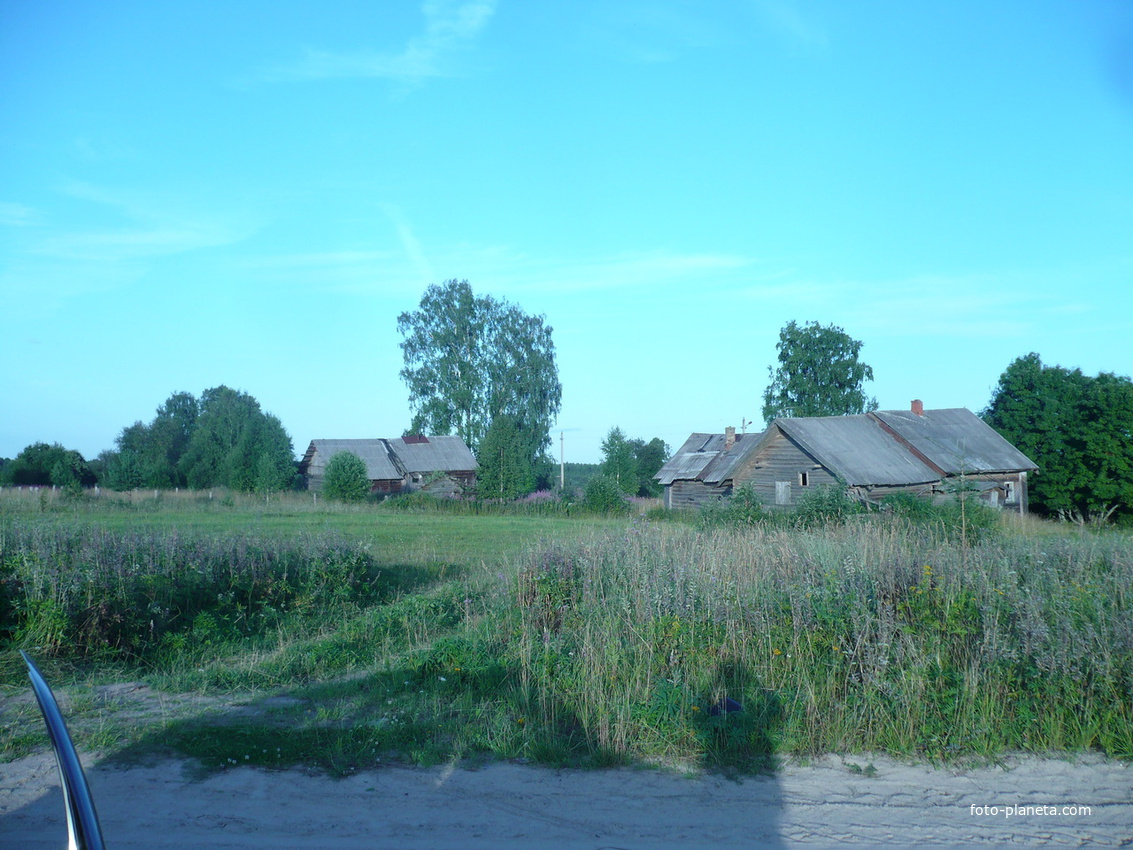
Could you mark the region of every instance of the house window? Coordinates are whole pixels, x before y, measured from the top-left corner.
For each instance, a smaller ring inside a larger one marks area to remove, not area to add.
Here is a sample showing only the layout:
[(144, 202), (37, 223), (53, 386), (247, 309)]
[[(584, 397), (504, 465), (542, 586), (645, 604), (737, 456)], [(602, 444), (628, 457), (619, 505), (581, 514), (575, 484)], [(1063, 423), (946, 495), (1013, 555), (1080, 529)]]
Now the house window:
[(776, 505), (788, 505), (792, 504), (791, 481), (779, 481), (775, 483), (776, 501)]
[(804, 471), (798, 473), (798, 482), (800, 487), (805, 487), (809, 486), (809, 473)]
[(1016, 485), (1012, 482), (1004, 482), (1004, 503), (1011, 503), (1016, 501)]

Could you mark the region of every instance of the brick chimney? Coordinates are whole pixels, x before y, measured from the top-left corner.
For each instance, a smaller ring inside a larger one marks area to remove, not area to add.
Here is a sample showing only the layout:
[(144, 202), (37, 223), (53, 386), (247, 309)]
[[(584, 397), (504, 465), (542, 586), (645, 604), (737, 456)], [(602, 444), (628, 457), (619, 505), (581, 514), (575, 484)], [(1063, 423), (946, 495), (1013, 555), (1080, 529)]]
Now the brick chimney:
[(735, 443), (736, 438), (735, 427), (733, 426), (727, 426), (725, 430), (725, 437), (724, 452), (729, 451)]
[(924, 409), (922, 400), (918, 399), (914, 399), (911, 403), (911, 412), (916, 415), (920, 416), (924, 416)]

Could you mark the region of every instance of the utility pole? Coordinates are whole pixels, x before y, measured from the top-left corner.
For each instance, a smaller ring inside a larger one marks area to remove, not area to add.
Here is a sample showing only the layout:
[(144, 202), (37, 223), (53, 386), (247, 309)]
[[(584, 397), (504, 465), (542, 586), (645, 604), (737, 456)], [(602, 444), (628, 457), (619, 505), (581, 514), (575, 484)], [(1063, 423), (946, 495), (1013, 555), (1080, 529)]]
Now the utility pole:
[(560, 492), (565, 488), (565, 432), (561, 430), (560, 435)]

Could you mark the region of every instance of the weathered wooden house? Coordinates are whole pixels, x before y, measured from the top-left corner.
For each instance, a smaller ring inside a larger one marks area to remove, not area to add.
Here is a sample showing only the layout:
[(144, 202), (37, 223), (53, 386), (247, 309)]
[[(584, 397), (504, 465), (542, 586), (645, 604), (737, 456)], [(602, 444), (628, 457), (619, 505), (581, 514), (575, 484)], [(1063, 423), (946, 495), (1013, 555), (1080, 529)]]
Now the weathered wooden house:
[(844, 484), (856, 498), (875, 502), (894, 492), (944, 499), (962, 479), (965, 486), (974, 488), (980, 498), (992, 506), (1027, 512), (1027, 475), (1036, 465), (972, 412), (963, 408), (927, 410), (916, 400), (909, 411), (878, 411), (862, 415), (775, 419), (762, 435), (737, 435), (731, 427), (723, 434), (693, 434), (655, 476), (663, 486), (666, 507), (695, 507), (710, 499), (730, 495), (735, 486), (750, 482), (768, 506), (794, 506), (802, 494), (824, 485)]
[(392, 495), (423, 490), (436, 495), (453, 495), (474, 487), (477, 464), (470, 450), (459, 436), (408, 436), (400, 438), (312, 440), (299, 465), (299, 472), (307, 479), (308, 489), (321, 491), (327, 463), (337, 452), (348, 451), (358, 455), (365, 463), (371, 484), (371, 492)]

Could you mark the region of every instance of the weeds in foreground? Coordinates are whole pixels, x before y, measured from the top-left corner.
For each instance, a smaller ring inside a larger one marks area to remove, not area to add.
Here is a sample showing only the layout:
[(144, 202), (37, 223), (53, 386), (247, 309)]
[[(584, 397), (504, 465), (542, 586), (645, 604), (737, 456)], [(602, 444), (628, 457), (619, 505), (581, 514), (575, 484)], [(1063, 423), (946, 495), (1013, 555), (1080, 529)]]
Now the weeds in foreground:
[[(881, 751), (936, 758), (1017, 750), (1097, 749), (1126, 759), (1133, 755), (1133, 549), (1123, 536), (1031, 540), (1012, 536), (962, 553), (897, 520), (798, 532), (760, 530), (709, 535), (678, 529), (637, 529), (572, 549), (542, 550), (518, 573), (507, 645), (520, 684), (538, 706), (541, 722), (552, 728), (562, 713), (575, 719), (595, 745), (635, 758), (700, 756), (717, 765), (741, 753), (749, 762), (778, 751), (802, 753)], [(724, 725), (729, 735), (705, 736), (704, 711), (727, 698), (742, 704), (745, 727)]]
[[(483, 757), (521, 759), (554, 764), (603, 765), (645, 761), (744, 772), (773, 769), (777, 755), (880, 751), (923, 758), (993, 757), (1006, 751), (1096, 750), (1133, 759), (1133, 544), (1127, 536), (1011, 530), (963, 547), (902, 518), (870, 516), (807, 530), (763, 527), (700, 531), (686, 525), (634, 520), (587, 535), (536, 542), (523, 556), (483, 557), (448, 575), (410, 572), (366, 599), (322, 593), (320, 606), (297, 607), (255, 633), (218, 633), (211, 642), (188, 636), (146, 658), (146, 680), (170, 691), (194, 690), (221, 697), (211, 709), (162, 717), (146, 730), (122, 732), (123, 754), (168, 748), (209, 766), (318, 764), (338, 774), (391, 760), (425, 763)], [(4, 716), (6, 759), (37, 745), (28, 717)], [(191, 535), (172, 539), (155, 530), (153, 543), (130, 551), (199, 552)], [(68, 547), (44, 541), (23, 547), (59, 573)], [(78, 735), (87, 745), (110, 739), (118, 727), (95, 723), (93, 713)], [(351, 558), (366, 555), (362, 542), (342, 546)], [(281, 534), (280, 552), (303, 547)], [(387, 564), (370, 552), (380, 581)], [(452, 517), (450, 528), (466, 533), (466, 520)], [(52, 618), (43, 617), (37, 633), (50, 633)], [(170, 554), (185, 569), (197, 562)]]

